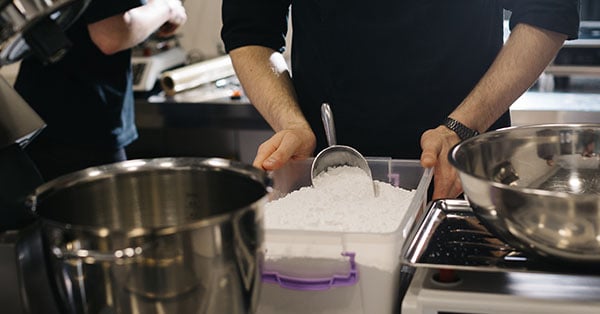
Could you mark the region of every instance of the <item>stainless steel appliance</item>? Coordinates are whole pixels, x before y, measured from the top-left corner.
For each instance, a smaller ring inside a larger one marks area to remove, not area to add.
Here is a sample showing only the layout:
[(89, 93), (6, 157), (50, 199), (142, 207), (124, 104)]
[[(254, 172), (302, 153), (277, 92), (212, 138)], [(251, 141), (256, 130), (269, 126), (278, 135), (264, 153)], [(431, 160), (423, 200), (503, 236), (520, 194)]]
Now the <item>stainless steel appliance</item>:
[(0, 0), (0, 65), (4, 65), (18, 61), (27, 55), (32, 53), (45, 62), (53, 62), (61, 58), (71, 45), (63, 31), (80, 15), (88, 4), (90, 0), (47, 0), (43, 1), (29, 0), (14, 1), (10, 0)]
[[(574, 76), (595, 77), (600, 76), (600, 18), (593, 20), (583, 20), (580, 24), (579, 39), (566, 41), (554, 59), (544, 72), (546, 76), (541, 79), (540, 84), (541, 89), (545, 91), (551, 91), (555, 88), (563, 88), (568, 84), (569, 78)], [(550, 81), (553, 77), (555, 81)]]
[[(59, 313), (47, 277), (39, 231), (35, 226), (34, 220), (25, 206), (25, 198), (42, 180), (34, 165), (22, 150), (45, 125), (38, 115), (29, 107), (4, 78), (0, 77), (0, 279), (0, 308), (3, 313)], [(52, 62), (59, 59), (70, 45), (63, 32), (88, 4), (89, 0), (48, 0), (44, 1), (26, 0), (17, 1), (0, 0), (0, 66), (15, 62), (32, 53), (45, 62)]]
[(57, 292), (61, 313), (186, 314), (221, 313), (240, 314), (253, 313), (257, 305), (263, 249), (263, 206), (267, 200), (269, 179), (264, 171), (239, 162), (217, 158), (157, 158), (159, 159), (132, 160), (86, 169), (63, 176), (44, 184), (35, 190), (29, 201), (40, 220), (45, 255), (51, 277), (51, 287)]
[(447, 199), (431, 202), (428, 210), (408, 236), (403, 255), (404, 259), (401, 313), (406, 314), (466, 313), (473, 314), (530, 313), (598, 313), (600, 309), (600, 271), (595, 265), (554, 261), (530, 255), (514, 248), (487, 230), (474, 213), (467, 200)]
[(580, 0), (580, 13), (581, 19), (585, 21), (592, 20), (600, 20), (600, 2), (599, 2), (595, 0)]
[[(44, 1), (26, 0), (20, 1), (0, 0), (0, 66), (15, 62), (28, 55), (32, 54), (43, 61), (48, 63), (56, 61), (62, 57), (71, 44), (63, 32), (88, 4), (90, 0), (48, 0)], [(23, 195), (19, 193), (15, 193), (11, 186), (22, 186), (25, 190), (41, 182), (33, 166), (21, 151), (45, 126), (41, 118), (33, 111), (4, 78), (0, 77), (0, 151), (1, 157), (6, 159), (8, 165), (15, 165), (16, 167), (7, 166), (1, 178), (2, 184), (6, 186), (11, 193), (1, 191), (0, 205), (6, 215), (16, 211), (12, 207), (19, 203)], [(2, 230), (15, 226), (19, 227), (19, 222), (15, 221), (3, 226)], [(5, 224), (7, 219), (1, 219)]]
[(488, 132), (457, 144), (448, 155), (449, 161), (459, 175), (466, 200), (440, 200), (433, 202), (426, 213), (411, 231), (403, 256), (406, 264), (404, 271), (405, 292), (403, 303), (404, 313), (596, 313), (600, 311), (600, 257), (598, 227), (599, 199), (598, 171), (600, 163), (597, 146), (600, 129), (598, 124), (548, 124), (506, 128)]
[(555, 58), (543, 73), (538, 82), (540, 91), (552, 91), (555, 89), (563, 89), (568, 88), (572, 77), (590, 77), (594, 78), (600, 76), (600, 3), (596, 0), (580, 0), (580, 20), (579, 39), (566, 41), (563, 47), (557, 54)]

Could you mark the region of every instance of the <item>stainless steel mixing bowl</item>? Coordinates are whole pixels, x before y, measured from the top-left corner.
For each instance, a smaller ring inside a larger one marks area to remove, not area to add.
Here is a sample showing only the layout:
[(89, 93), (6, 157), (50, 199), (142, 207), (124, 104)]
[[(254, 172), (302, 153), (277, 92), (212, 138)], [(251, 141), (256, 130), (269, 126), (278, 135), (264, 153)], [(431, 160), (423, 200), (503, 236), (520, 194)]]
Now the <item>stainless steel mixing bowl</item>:
[(560, 260), (582, 262), (600, 262), (600, 155), (600, 124), (548, 124), (506, 128), (486, 133), (459, 143), (450, 152), (449, 161), (457, 169), (466, 197), (474, 211), (486, 227), (513, 246), (546, 257), (552, 257)]

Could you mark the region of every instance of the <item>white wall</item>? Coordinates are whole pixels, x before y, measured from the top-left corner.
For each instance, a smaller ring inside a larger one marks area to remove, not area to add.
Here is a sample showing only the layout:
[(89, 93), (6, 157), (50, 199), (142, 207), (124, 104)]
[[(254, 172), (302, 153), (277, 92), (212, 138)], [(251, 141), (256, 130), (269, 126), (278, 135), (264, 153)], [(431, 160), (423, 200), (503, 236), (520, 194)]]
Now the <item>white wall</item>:
[[(221, 0), (185, 0), (184, 5), (188, 14), (188, 22), (182, 27), (181, 34), (181, 43), (185, 50), (192, 54), (193, 57), (196, 53), (202, 59), (207, 59), (224, 54), (224, 48), (220, 36), (220, 32), (222, 24), (221, 17)], [(291, 41), (292, 29), (290, 20), (288, 27), (288, 33), (286, 39), (287, 48), (284, 56), (289, 63), (291, 48)]]
[(191, 54), (191, 58), (207, 59), (221, 55), (224, 53), (223, 45), (220, 36), (221, 24), (221, 0), (185, 0), (184, 3), (188, 16), (188, 21), (182, 27), (180, 31), (181, 36), (180, 40), (181, 44), (186, 51)]

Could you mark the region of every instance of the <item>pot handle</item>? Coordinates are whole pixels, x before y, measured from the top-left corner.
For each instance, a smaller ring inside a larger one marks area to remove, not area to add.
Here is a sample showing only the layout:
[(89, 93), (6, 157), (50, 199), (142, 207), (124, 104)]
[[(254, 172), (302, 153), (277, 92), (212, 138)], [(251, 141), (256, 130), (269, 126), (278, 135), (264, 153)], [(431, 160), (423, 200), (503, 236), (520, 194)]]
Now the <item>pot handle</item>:
[(108, 253), (91, 250), (81, 249), (66, 249), (55, 246), (52, 248), (52, 252), (58, 259), (76, 259), (83, 260), (85, 263), (92, 264), (96, 262), (114, 262), (121, 263), (125, 261), (139, 257), (143, 254), (144, 250), (141, 246), (136, 247), (132, 247), (116, 250), (111, 253)]

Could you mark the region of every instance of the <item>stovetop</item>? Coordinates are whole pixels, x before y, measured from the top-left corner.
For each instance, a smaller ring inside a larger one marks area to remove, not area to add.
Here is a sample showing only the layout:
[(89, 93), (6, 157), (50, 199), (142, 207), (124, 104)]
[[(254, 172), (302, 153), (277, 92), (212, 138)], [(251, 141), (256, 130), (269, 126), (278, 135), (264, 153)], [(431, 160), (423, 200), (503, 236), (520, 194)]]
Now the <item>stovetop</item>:
[(476, 271), (501, 272), (527, 272), (578, 275), (600, 275), (600, 270), (593, 265), (551, 260), (528, 253), (517, 250), (495, 236), (484, 227), (474, 213), (466, 200), (454, 199), (446, 199), (431, 202), (427, 211), (408, 236), (403, 255), (405, 265), (414, 267), (441, 268)]

